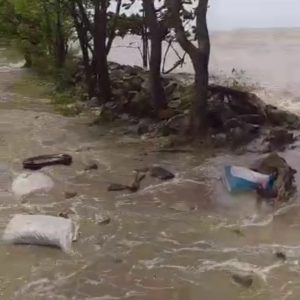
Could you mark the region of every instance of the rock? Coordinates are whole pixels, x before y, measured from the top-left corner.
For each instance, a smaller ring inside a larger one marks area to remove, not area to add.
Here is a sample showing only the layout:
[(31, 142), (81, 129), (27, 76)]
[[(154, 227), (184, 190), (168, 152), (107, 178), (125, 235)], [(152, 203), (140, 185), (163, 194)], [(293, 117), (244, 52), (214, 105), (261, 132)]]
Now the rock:
[(174, 134), (182, 132), (187, 126), (188, 124), (188, 118), (186, 115), (180, 114), (181, 115), (176, 115), (168, 120), (165, 125), (164, 127), (165, 131), (167, 129), (169, 133), (170, 134)]
[(119, 264), (123, 263), (123, 259), (121, 258), (114, 258), (113, 261), (114, 263)]
[(234, 273), (236, 274), (232, 274), (232, 276), (231, 276), (234, 282), (246, 288), (247, 288), (251, 287), (253, 283), (253, 279), (251, 275), (245, 274), (240, 274)]
[(181, 105), (182, 103), (180, 99), (176, 100), (172, 100), (172, 101), (168, 103), (168, 107), (172, 109), (178, 109)]
[(175, 176), (174, 174), (167, 170), (161, 167), (157, 166), (154, 166), (150, 168), (150, 176), (158, 178), (162, 180), (169, 180), (174, 178)]
[(241, 121), (252, 124), (261, 125), (265, 123), (266, 119), (264, 115), (258, 114), (248, 114), (244, 115), (240, 115), (239, 118)]
[(282, 260), (286, 260), (286, 258), (287, 258), (285, 253), (281, 251), (277, 251), (276, 253), (275, 251), (275, 256), (280, 259)]
[(92, 98), (85, 102), (87, 108), (99, 107), (100, 105), (99, 101), (97, 97), (92, 97)]
[(128, 186), (126, 185), (114, 183), (113, 183), (109, 185), (108, 190), (109, 191), (119, 191), (128, 190)]
[(141, 91), (142, 87), (141, 88), (143, 81), (143, 79), (142, 78), (138, 76), (133, 76), (135, 77), (131, 77), (130, 82), (129, 80), (130, 88), (129, 90), (136, 91), (138, 92)]
[(243, 231), (239, 228), (234, 228), (233, 227), (232, 232), (239, 236), (244, 236), (244, 235)]
[(130, 118), (129, 114), (125, 113), (124, 113), (120, 115), (120, 119), (124, 121), (128, 121)]
[(224, 122), (224, 126), (226, 129), (230, 129), (240, 127), (244, 126), (243, 125), (243, 124), (239, 118), (235, 117), (230, 119), (229, 119)]
[(64, 192), (65, 199), (70, 199), (75, 197), (79, 194), (77, 192), (67, 191)]
[(220, 133), (212, 135), (212, 138), (211, 136), (214, 145), (217, 147), (222, 147), (226, 145), (227, 141), (227, 135), (224, 133)]
[(149, 119), (141, 119), (137, 126), (137, 134), (141, 135), (145, 134), (149, 132), (152, 121)]
[(134, 125), (131, 125), (127, 127), (124, 131), (125, 134), (130, 134), (134, 135), (138, 134), (138, 124)]
[(71, 209), (65, 209), (65, 210), (59, 213), (58, 216), (61, 217), (68, 219), (70, 218), (70, 215), (75, 215), (75, 212)]
[(287, 260), (285, 259), (287, 258), (285, 253), (281, 251), (277, 251), (275, 254), (276, 257), (283, 260)]
[(264, 199), (273, 199), (277, 197), (278, 195), (278, 191), (273, 189), (267, 190), (261, 187), (257, 187), (256, 189), (257, 195)]
[(262, 159), (257, 161), (254, 165), (253, 169), (261, 173), (266, 174), (276, 174), (276, 179), (274, 183), (273, 188), (277, 193), (277, 198), (276, 196), (275, 202), (287, 202), (294, 194), (296, 190), (295, 181), (295, 175), (296, 171), (288, 165), (284, 158), (280, 157), (275, 151)]
[(96, 223), (100, 225), (107, 225), (111, 223), (111, 218), (109, 216), (105, 215), (101, 215), (97, 214), (95, 218), (96, 219)]
[(299, 117), (292, 113), (278, 109), (278, 108), (271, 105), (266, 105), (266, 109), (265, 109), (268, 119), (271, 123), (272, 124), (278, 126), (285, 126), (287, 125), (295, 129), (299, 128)]
[(231, 128), (229, 132), (227, 134), (228, 141), (230, 141), (231, 146), (235, 148), (242, 145), (245, 145), (249, 143), (258, 136), (258, 135), (260, 128), (258, 125), (244, 124), (242, 125), (244, 126)]
[(286, 145), (293, 143), (295, 141), (294, 134), (288, 131), (287, 129), (283, 128), (274, 128), (276, 129), (272, 129), (270, 133), (270, 136), (265, 139), (269, 142), (269, 147), (270, 151), (274, 151), (277, 150), (282, 151), (285, 149)]
[(139, 117), (151, 116), (153, 110), (150, 103), (150, 96), (147, 92), (143, 91), (140, 92), (135, 94), (134, 96), (128, 104), (127, 106), (127, 110), (131, 115)]
[(175, 113), (174, 110), (170, 109), (162, 109), (164, 110), (160, 110), (158, 114), (158, 118), (161, 120), (165, 120), (169, 119), (173, 117)]
[(176, 81), (171, 81), (164, 87), (165, 89), (165, 93), (167, 97), (168, 98), (172, 98), (173, 94), (177, 87), (179, 83)]
[(97, 163), (91, 163), (87, 165), (84, 169), (86, 171), (94, 170), (98, 170), (98, 166)]

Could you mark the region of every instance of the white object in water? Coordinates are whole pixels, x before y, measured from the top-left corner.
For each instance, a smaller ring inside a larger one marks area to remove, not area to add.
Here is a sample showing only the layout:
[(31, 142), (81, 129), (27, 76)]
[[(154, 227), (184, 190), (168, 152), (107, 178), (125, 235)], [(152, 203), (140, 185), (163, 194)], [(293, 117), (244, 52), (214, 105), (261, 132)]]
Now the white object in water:
[(21, 244), (26, 244), (50, 246), (58, 247), (67, 252), (71, 250), (71, 246), (74, 235), (74, 226), (71, 220), (60, 217), (41, 215), (25, 215), (17, 214), (11, 219), (4, 232), (2, 238), (4, 243)]
[(27, 172), (19, 175), (15, 178), (12, 184), (12, 191), (17, 197), (21, 197), (35, 192), (49, 192), (54, 186), (54, 182), (51, 177), (41, 172)]

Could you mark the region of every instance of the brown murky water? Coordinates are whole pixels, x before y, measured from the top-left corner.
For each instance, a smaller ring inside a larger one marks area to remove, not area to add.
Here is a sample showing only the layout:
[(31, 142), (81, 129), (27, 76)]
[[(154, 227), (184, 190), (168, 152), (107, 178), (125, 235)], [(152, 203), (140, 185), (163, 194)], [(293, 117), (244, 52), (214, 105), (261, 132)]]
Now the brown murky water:
[[(107, 128), (90, 128), (86, 117), (67, 118), (54, 113), (48, 101), (13, 93), (11, 87), (14, 82), (27, 76), (25, 72), (9, 64), (4, 48), (0, 51), (0, 158), (1, 168), (0, 189), (0, 230), (4, 229), (11, 216), (16, 213), (42, 213), (56, 215), (63, 210), (71, 209), (80, 217), (80, 237), (73, 245), (73, 254), (67, 255), (58, 250), (31, 246), (0, 246), (0, 299), (73, 299), (108, 300), (113, 299), (194, 300), (203, 299), (220, 300), (249, 299), (299, 299), (300, 261), (300, 206), (297, 199), (287, 207), (274, 213), (267, 207), (257, 212), (253, 195), (231, 196), (225, 191), (219, 179), (224, 163), (248, 164), (258, 157), (253, 155), (235, 156), (220, 154), (212, 158), (206, 158), (201, 153), (187, 154), (168, 154), (153, 152), (152, 145), (135, 138), (123, 136), (116, 130)], [(10, 185), (13, 178), (22, 171), (21, 166), (22, 159), (28, 156), (66, 151), (74, 157), (74, 164), (70, 167), (52, 167), (44, 170), (55, 179), (56, 187), (53, 193), (28, 197), (22, 204), (10, 193)], [(154, 163), (161, 164), (176, 173), (176, 179), (167, 183), (146, 179), (140, 191), (134, 194), (107, 192), (107, 185), (112, 182), (129, 183), (132, 179), (132, 169)], [(232, 282), (231, 277), (232, 272), (245, 272), (253, 274), (254, 282), (252, 287), (245, 289)], [(300, 171), (300, 155), (297, 149), (284, 154), (289, 162)], [(87, 172), (82, 171), (89, 161), (97, 161), (100, 169)], [(287, 254), (286, 261), (278, 260), (274, 254), (279, 249)], [(78, 197), (65, 200), (64, 191), (77, 191)], [(102, 216), (111, 216), (111, 224), (99, 225)]]

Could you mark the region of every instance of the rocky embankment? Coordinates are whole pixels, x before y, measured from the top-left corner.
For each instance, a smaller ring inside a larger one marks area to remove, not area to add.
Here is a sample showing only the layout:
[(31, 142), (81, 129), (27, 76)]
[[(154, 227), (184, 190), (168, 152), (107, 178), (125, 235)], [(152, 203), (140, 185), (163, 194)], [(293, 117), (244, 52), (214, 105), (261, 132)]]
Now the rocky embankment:
[[(110, 62), (110, 71), (114, 97), (114, 101), (103, 103), (96, 98), (88, 99), (84, 94), (81, 101), (68, 105), (68, 109), (76, 113), (86, 109), (93, 111), (96, 119), (90, 125), (96, 125), (102, 122), (121, 120), (125, 122), (125, 133), (144, 135), (151, 137), (176, 135), (181, 133), (187, 124), (193, 89), (190, 75), (180, 76), (175, 75), (163, 78), (163, 82), (169, 105), (168, 109), (161, 111), (158, 117), (154, 117), (153, 111), (151, 107), (148, 85), (148, 74), (144, 69)], [(283, 150), (285, 146), (295, 141), (295, 130), (300, 128), (299, 117), (291, 113), (267, 104), (253, 93), (244, 91), (234, 88), (211, 84), (209, 88), (208, 108), (209, 136), (215, 147), (230, 147), (235, 149), (247, 145), (251, 142), (256, 141), (250, 151), (267, 152), (278, 150)], [(76, 86), (84, 81), (83, 68), (80, 64), (72, 77), (71, 84)]]

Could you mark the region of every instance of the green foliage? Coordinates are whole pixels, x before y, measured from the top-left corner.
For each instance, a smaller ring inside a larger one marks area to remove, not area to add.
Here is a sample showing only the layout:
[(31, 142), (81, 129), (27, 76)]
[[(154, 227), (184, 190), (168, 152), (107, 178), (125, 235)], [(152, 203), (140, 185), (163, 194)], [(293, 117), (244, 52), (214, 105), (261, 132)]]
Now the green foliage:
[(8, 37), (12, 37), (16, 36), (17, 32), (17, 27), (18, 21), (14, 6), (10, 1), (6, 0), (0, 0), (0, 34), (3, 36)]
[(41, 65), (41, 60), (47, 58), (57, 65), (62, 66), (67, 52), (67, 43), (72, 31), (73, 26), (70, 18), (67, 13), (67, 9), (63, 0), (0, 0), (0, 33), (8, 37), (13, 36), (17, 41), (17, 45), (22, 52), (26, 61), (28, 67)]
[(133, 14), (129, 16), (125, 15), (127, 14), (123, 14), (119, 16), (119, 17), (116, 30), (117, 35), (123, 37), (128, 34), (131, 34), (141, 36), (143, 32), (144, 28), (144, 22), (143, 17), (137, 14)]

